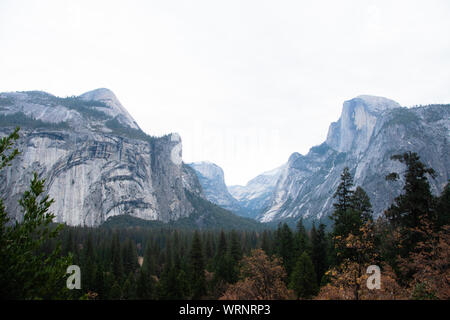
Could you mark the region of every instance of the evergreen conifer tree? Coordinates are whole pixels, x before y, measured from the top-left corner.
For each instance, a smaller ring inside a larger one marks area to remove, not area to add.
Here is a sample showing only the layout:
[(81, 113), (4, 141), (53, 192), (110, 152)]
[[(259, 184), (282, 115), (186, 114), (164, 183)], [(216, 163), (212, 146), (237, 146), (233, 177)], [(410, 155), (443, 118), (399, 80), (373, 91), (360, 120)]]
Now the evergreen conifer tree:
[[(394, 203), (390, 207), (385, 213), (385, 215), (394, 227), (400, 228), (402, 239), (402, 248), (400, 251), (401, 256), (404, 257), (414, 250), (416, 246), (420, 241), (424, 241), (426, 235), (418, 229), (425, 221), (431, 224), (435, 224), (437, 219), (436, 212), (433, 205), (435, 200), (431, 192), (429, 182), (428, 184), (427, 175), (433, 178), (435, 177), (435, 171), (421, 162), (419, 156), (413, 152), (407, 152), (392, 156), (391, 159), (396, 160), (406, 165), (405, 182), (403, 189), (403, 193), (394, 199)], [(385, 179), (392, 180), (396, 180), (400, 176), (395, 172), (388, 175)]]
[[(58, 235), (63, 225), (55, 227), (51, 225), (55, 216), (49, 210), (54, 200), (45, 195), (44, 180), (38, 179), (38, 174), (34, 173), (29, 190), (25, 191), (19, 202), (23, 215), (22, 221), (9, 224), (10, 220), (3, 204), (3, 199), (0, 199), (0, 299), (58, 299), (70, 297), (65, 281), (67, 276), (66, 271), (67, 267), (72, 264), (72, 256), (61, 256), (61, 246), (59, 242), (50, 252), (44, 253), (42, 249), (44, 244)], [(0, 139), (0, 172), (6, 167), (11, 165), (11, 161), (19, 154), (18, 150), (12, 148), (19, 137), (19, 128), (16, 128), (11, 134)]]
[(301, 218), (297, 223), (297, 231), (295, 237), (295, 247), (296, 255), (299, 257), (302, 253), (306, 251), (310, 251), (310, 247), (309, 240), (307, 233), (303, 224), (303, 220)]
[(285, 223), (278, 227), (277, 234), (277, 251), (278, 255), (282, 258), (283, 265), (285, 269), (288, 276), (289, 277), (292, 270), (294, 261), (293, 262), (294, 254), (294, 239), (292, 231), (286, 223)]
[(192, 297), (194, 299), (200, 299), (206, 292), (205, 272), (202, 245), (199, 233), (196, 231), (193, 238), (192, 243), (190, 254), (191, 279)]
[(116, 281), (120, 282), (123, 276), (123, 267), (121, 253), (119, 237), (119, 234), (116, 232), (113, 236), (111, 248), (112, 270), (114, 276)]
[(312, 249), (311, 259), (315, 269), (317, 278), (317, 284), (321, 285), (321, 280), (327, 269), (329, 265), (327, 259), (328, 246), (326, 237), (325, 226), (322, 222), (319, 226), (318, 230), (316, 230), (314, 223), (311, 231), (311, 235)]
[(222, 280), (228, 283), (229, 279), (229, 270), (227, 252), (227, 241), (223, 229), (220, 233), (217, 249), (216, 255), (214, 260), (215, 280), (217, 281)]
[(317, 277), (314, 268), (313, 264), (307, 252), (303, 252), (297, 261), (292, 273), (291, 277), (290, 286), (296, 294), (298, 298), (309, 299), (316, 295), (318, 292)]

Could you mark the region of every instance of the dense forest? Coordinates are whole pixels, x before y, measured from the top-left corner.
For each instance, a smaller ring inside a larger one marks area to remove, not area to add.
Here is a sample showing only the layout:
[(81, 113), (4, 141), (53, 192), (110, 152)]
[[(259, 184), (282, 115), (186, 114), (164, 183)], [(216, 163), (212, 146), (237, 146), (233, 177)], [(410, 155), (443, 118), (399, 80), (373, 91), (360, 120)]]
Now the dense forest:
[[(12, 223), (0, 199), (0, 298), (5, 299), (157, 299), (161, 300), (192, 299), (341, 299), (450, 299), (450, 187), (448, 183), (441, 195), (435, 197), (430, 190), (429, 180), (437, 174), (422, 162), (416, 153), (408, 152), (391, 157), (403, 164), (405, 169), (402, 173), (392, 172), (385, 177), (389, 181), (402, 180), (403, 191), (379, 218), (373, 219), (370, 199), (362, 188), (353, 184), (352, 176), (347, 168), (342, 172), (341, 181), (334, 195), (334, 211), (327, 226), (320, 222), (306, 229), (301, 219), (293, 229), (285, 223), (263, 230), (196, 229), (189, 225), (176, 227), (162, 224), (138, 226), (134, 225), (106, 224), (98, 228), (72, 227), (54, 224), (51, 209), (52, 199), (45, 195), (45, 181), (32, 177), (30, 189), (25, 192), (20, 202), (24, 215), (23, 221)], [(13, 147), (19, 133), (18, 129), (0, 141), (0, 171), (9, 164), (19, 151)], [(68, 265), (79, 265), (81, 270), (81, 289), (69, 290), (66, 286)], [(381, 288), (369, 289), (366, 282), (370, 275), (366, 269), (373, 264), (381, 269)]]

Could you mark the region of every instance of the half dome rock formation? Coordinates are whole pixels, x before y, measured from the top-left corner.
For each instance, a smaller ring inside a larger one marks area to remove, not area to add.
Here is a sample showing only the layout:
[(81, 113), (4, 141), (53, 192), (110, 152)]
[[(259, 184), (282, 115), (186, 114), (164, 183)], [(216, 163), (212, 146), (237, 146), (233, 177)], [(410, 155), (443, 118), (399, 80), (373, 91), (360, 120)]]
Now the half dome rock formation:
[(366, 96), (360, 96), (344, 102), (340, 119), (330, 125), (326, 142), (314, 147), (305, 156), (294, 153), (282, 171), (274, 189), (270, 202), (266, 208), (259, 213), (258, 219), (264, 222), (290, 219), (319, 220), (330, 224), (328, 217), (333, 209), (333, 195), (340, 181), (340, 175), (345, 166), (349, 168), (355, 184), (364, 188), (371, 199), (374, 215), (378, 216), (388, 207), (394, 198), (400, 194), (403, 181), (392, 183), (385, 180), (385, 176), (391, 172), (403, 172), (404, 168), (400, 163), (389, 159), (392, 155), (410, 151), (417, 152), (425, 164), (435, 169), (438, 174), (436, 178), (429, 181), (434, 194), (440, 194), (450, 177), (449, 139), (450, 133), (450, 105), (433, 105), (410, 108), (401, 107), (397, 102), (382, 97)]
[(286, 164), (270, 172), (264, 173), (249, 181), (246, 186), (228, 186), (232, 198), (225, 196), (223, 181), (219, 183), (213, 181), (221, 181), (222, 170), (220, 175), (203, 174), (201, 170), (197, 170), (202, 186), (210, 201), (230, 208), (232, 202), (235, 211), (263, 222), (294, 221), (303, 218), (305, 222), (319, 220), (327, 224), (331, 222), (328, 218), (333, 209), (333, 195), (340, 181), (340, 176), (346, 165), (354, 177), (355, 185), (363, 187), (371, 198), (375, 216), (380, 215), (401, 191), (403, 181), (392, 183), (385, 181), (385, 176), (393, 171), (403, 172), (404, 168), (400, 163), (389, 159), (392, 155), (409, 151), (417, 152), (425, 164), (435, 169), (438, 177), (429, 181), (434, 194), (440, 194), (450, 177), (449, 139), (450, 133), (450, 105), (433, 105), (410, 108), (401, 107), (397, 102), (381, 97), (363, 95), (344, 102), (341, 115), (338, 121), (330, 125), (326, 141), (318, 146), (312, 147), (305, 156), (295, 152), (290, 156)]

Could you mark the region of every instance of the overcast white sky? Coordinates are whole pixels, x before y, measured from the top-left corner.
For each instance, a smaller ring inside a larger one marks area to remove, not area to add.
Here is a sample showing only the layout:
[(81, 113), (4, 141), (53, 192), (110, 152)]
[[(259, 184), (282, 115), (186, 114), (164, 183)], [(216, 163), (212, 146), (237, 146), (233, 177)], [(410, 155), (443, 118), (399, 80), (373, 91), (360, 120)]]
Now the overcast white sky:
[(224, 168), (227, 185), (244, 184), (256, 175), (285, 163), (292, 152), (308, 153), (309, 148), (325, 140), (330, 122), (338, 120), (343, 101), (361, 94), (386, 96), (406, 106), (434, 103), (450, 103), (450, 1), (391, 1), (279, 1), (229, 1), (93, 1), (36, 1), (0, 0), (0, 91), (42, 90), (59, 96), (76, 95), (100, 87), (112, 89), (143, 130), (152, 135), (179, 132), (183, 140), (183, 157), (185, 162), (209, 160)]

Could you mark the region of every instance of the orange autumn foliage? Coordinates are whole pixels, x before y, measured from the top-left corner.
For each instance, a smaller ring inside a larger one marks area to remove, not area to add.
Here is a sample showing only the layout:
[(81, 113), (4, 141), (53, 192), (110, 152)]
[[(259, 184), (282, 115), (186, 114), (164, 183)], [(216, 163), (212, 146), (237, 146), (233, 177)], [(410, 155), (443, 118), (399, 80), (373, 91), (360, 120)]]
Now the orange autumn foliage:
[(366, 273), (367, 267), (373, 264), (379, 264), (379, 255), (375, 247), (375, 226), (372, 222), (368, 222), (361, 227), (358, 234), (356, 235), (350, 233), (346, 238), (335, 237), (336, 248), (340, 248), (344, 247), (352, 252), (352, 257), (346, 259), (338, 266), (330, 270), (326, 274), (331, 281), (326, 286), (322, 287), (316, 299), (321, 300), (378, 300), (407, 299), (406, 291), (398, 285), (395, 274), (389, 266), (385, 264), (381, 264), (382, 269), (381, 276), (381, 288), (369, 290), (367, 286), (367, 280), (370, 275)]
[(263, 250), (259, 249), (252, 250), (250, 256), (244, 257), (241, 263), (240, 276), (240, 280), (236, 283), (229, 286), (223, 295), (219, 300), (279, 300), (292, 298), (293, 294), (291, 290), (288, 290), (283, 280), (286, 278), (286, 273), (279, 259), (274, 257), (270, 260)]
[(369, 290), (366, 284), (369, 276), (366, 272), (368, 265), (363, 266), (353, 262), (346, 261), (337, 268), (327, 271), (331, 281), (326, 286), (322, 287), (316, 299), (319, 300), (402, 300), (408, 298), (407, 291), (398, 285), (395, 274), (388, 265), (383, 265), (381, 273), (381, 288)]
[[(409, 257), (405, 259), (400, 259), (400, 267), (403, 272), (409, 271), (413, 272), (412, 280), (409, 285), (410, 294), (412, 298), (421, 299), (436, 299), (449, 300), (450, 298), (450, 226), (446, 225), (437, 233), (432, 232), (430, 224), (424, 223), (421, 228), (418, 228), (417, 232), (422, 232), (427, 234), (427, 241), (418, 243), (415, 251), (411, 253)], [(421, 294), (416, 293), (418, 288), (422, 288)]]

